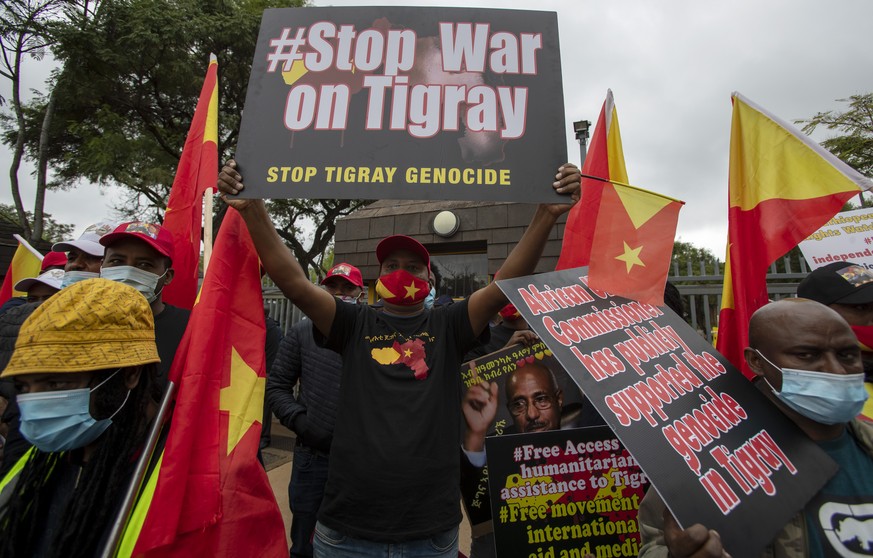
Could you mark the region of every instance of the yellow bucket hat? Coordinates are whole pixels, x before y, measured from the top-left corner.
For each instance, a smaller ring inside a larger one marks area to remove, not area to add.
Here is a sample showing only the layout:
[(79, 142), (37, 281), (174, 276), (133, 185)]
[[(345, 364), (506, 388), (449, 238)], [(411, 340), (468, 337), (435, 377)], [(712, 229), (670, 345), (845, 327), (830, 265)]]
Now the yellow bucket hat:
[(160, 362), (155, 342), (153, 313), (145, 297), (132, 287), (104, 279), (92, 279), (76, 283), (60, 291), (36, 309), (22, 325), (11, 360), (0, 376), (4, 377), (33, 373), (69, 373), (125, 367)]

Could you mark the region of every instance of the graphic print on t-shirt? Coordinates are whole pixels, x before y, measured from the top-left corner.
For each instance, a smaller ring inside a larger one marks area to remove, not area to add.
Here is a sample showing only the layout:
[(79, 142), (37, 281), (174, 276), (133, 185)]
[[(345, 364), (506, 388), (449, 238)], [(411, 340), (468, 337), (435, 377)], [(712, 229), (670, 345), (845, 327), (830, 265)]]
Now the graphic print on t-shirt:
[[(420, 338), (408, 339), (401, 342), (394, 338), (400, 334), (393, 335), (367, 336), (367, 340), (373, 343), (389, 341), (393, 339), (393, 344), (385, 346), (371, 348), (371, 357), (380, 364), (385, 365), (402, 364), (411, 370), (417, 380), (427, 379), (429, 368), (426, 362), (426, 342)], [(431, 340), (425, 332), (419, 335), (427, 337)]]
[(830, 496), (818, 508), (818, 521), (813, 528), (823, 535), (821, 540), (825, 556), (831, 556), (843, 558), (860, 558), (873, 556), (873, 504), (867, 503), (861, 503), (862, 498), (847, 496), (848, 497)]

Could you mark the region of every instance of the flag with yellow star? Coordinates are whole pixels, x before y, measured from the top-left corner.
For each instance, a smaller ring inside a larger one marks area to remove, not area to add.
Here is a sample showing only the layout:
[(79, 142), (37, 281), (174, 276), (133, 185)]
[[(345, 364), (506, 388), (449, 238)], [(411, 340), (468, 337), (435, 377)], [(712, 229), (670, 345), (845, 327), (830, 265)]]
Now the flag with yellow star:
[(133, 551), (125, 555), (152, 557), (185, 556), (287, 557), (283, 520), (265, 472), (257, 459), (265, 388), (265, 329), (258, 258), (249, 234), (238, 212), (229, 208), (218, 236), (210, 265), (169, 377), (179, 388), (155, 486), (144, 486), (142, 498), (152, 499), (145, 517), (132, 516), (127, 530), (140, 528)]
[(202, 223), (202, 201), (204, 192), (216, 186), (218, 174), (218, 107), (217, 58), (211, 55), (206, 75), (173, 182), (162, 226), (172, 233), (174, 246), (173, 264), (174, 274), (173, 281), (166, 285), (162, 294), (164, 302), (187, 309), (193, 308), (197, 292)]
[(612, 91), (608, 90), (607, 95), (601, 110), (582, 169), (581, 198), (570, 211), (564, 229), (562, 246), (556, 270), (569, 269), (589, 265), (597, 215), (601, 202), (602, 185), (600, 181), (585, 176), (591, 176), (623, 183), (628, 183), (618, 118)]
[(840, 160), (793, 126), (734, 91), (732, 95), (732, 122), (730, 139), (728, 241), (721, 309), (718, 324), (717, 350), (749, 378), (754, 377), (742, 354), (748, 343), (748, 324), (752, 314), (769, 301), (766, 278), (770, 265), (826, 223), (854, 196), (873, 187), (873, 182)]
[(639, 301), (660, 306), (664, 304), (663, 295), (671, 258), (679, 211), (684, 202), (630, 186), (602, 182), (602, 192), (592, 244), (589, 268), (589, 284), (592, 288)]

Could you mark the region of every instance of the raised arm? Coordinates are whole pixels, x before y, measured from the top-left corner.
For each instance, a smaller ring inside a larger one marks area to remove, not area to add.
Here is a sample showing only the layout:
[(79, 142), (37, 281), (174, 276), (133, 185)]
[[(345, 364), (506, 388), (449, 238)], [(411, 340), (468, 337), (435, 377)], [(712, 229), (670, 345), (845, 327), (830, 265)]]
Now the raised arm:
[[(570, 196), (566, 204), (541, 204), (537, 209), (530, 224), (519, 242), (507, 257), (499, 272), (499, 279), (505, 279), (529, 275), (533, 273), (548, 239), (549, 235), (559, 216), (568, 211), (571, 207), (573, 202), (577, 201), (581, 177), (578, 169), (574, 164), (566, 163), (559, 168), (552, 186), (557, 192)], [(468, 304), (469, 319), (475, 335), (479, 335), (487, 326), (488, 322), (508, 301), (494, 281), (485, 287), (475, 292), (470, 296)]]
[(329, 335), (336, 308), (333, 296), (312, 283), (290, 250), (283, 242), (275, 229), (264, 204), (263, 200), (245, 200), (228, 198), (228, 195), (236, 195), (244, 189), (242, 176), (236, 169), (236, 162), (230, 159), (219, 173), (218, 186), (222, 198), (231, 207), (240, 212), (252, 237), (258, 254), (265, 269), (278, 288), (305, 314), (310, 318), (318, 330), (325, 336)]

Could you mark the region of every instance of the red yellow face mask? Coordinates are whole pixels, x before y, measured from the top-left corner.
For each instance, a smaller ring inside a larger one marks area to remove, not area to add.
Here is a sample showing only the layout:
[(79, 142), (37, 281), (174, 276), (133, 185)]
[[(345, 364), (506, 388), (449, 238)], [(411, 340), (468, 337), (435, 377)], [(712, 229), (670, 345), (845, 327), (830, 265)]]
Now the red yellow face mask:
[(417, 277), (404, 270), (398, 270), (382, 276), (378, 279), (376, 286), (376, 292), (388, 303), (403, 306), (412, 306), (423, 302), (428, 295), (430, 288), (428, 281)]

